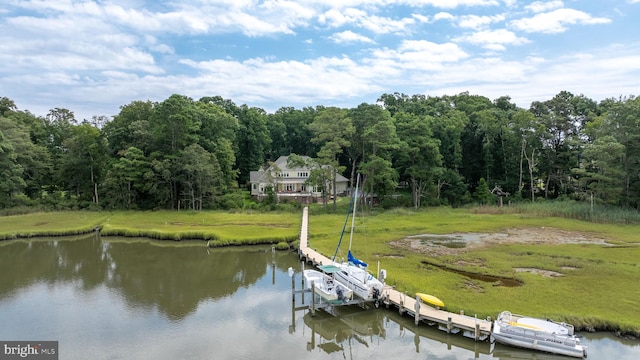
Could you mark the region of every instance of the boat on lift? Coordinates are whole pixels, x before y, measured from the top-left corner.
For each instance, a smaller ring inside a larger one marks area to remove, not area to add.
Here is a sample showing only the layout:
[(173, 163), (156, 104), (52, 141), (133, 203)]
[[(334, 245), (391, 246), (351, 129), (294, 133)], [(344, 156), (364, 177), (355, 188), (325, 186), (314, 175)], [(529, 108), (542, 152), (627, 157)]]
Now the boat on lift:
[(330, 265), (325, 266), (319, 266), (320, 271), (309, 269), (303, 271), (303, 275), (305, 282), (305, 286), (310, 290), (313, 286), (314, 293), (325, 301), (334, 304), (339, 304), (349, 302), (353, 297), (353, 291), (339, 281), (335, 279), (334, 273), (340, 271), (339, 269)]

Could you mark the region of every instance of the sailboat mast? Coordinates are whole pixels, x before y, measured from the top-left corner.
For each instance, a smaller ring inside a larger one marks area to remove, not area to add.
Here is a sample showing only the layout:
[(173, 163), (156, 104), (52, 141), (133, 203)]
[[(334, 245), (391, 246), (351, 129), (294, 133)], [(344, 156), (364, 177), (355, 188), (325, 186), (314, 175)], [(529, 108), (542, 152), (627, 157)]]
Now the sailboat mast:
[(349, 252), (351, 249), (353, 235), (354, 225), (357, 206), (358, 196), (359, 175), (359, 173), (357, 176), (356, 187), (354, 195), (354, 204), (353, 208), (351, 228), (349, 244)]

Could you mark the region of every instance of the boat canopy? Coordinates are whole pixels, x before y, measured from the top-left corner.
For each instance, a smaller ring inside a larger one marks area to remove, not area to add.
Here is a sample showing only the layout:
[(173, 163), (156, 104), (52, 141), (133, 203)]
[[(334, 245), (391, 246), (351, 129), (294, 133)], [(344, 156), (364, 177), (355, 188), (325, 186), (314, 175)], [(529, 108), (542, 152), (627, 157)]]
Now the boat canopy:
[(332, 274), (340, 271), (340, 268), (334, 265), (321, 265), (317, 267), (325, 273), (330, 274)]

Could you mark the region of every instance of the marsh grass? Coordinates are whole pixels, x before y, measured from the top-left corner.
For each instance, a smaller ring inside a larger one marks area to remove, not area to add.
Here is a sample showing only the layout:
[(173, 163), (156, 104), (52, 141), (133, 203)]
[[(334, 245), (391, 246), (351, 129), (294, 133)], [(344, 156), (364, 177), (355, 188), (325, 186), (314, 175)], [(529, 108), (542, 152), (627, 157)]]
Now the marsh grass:
[(199, 240), (208, 241), (211, 246), (246, 245), (292, 243), (299, 238), (301, 213), (266, 213), (182, 212), (161, 211), (155, 212), (121, 212), (65, 212), (45, 213), (0, 217), (0, 240), (41, 236), (57, 236), (81, 234), (100, 228), (102, 236), (143, 237), (160, 240)]
[[(640, 250), (637, 225), (601, 224), (571, 219), (552, 217), (547, 214), (531, 214), (518, 212), (497, 214), (459, 209), (438, 208), (425, 211), (396, 210), (382, 213), (358, 215), (352, 248), (356, 256), (369, 263), (370, 268), (375, 274), (378, 261), (388, 274), (387, 283), (412, 297), (417, 292), (431, 293), (443, 300), (450, 311), (457, 312), (464, 310), (466, 314), (483, 318), (489, 316), (494, 317), (503, 310), (534, 316), (570, 322), (579, 329), (618, 330), (636, 335), (640, 335), (640, 287), (636, 285), (640, 275)], [(497, 232), (509, 228), (526, 228), (547, 227), (592, 234), (605, 239), (614, 246), (590, 244), (507, 244), (482, 248), (446, 256), (430, 256), (391, 246), (391, 241), (418, 234), (446, 234), (456, 232)], [(329, 257), (333, 256), (344, 222), (344, 216), (321, 214), (310, 217), (310, 245)], [(497, 283), (480, 281), (433, 266), (423, 264), (425, 260), (429, 263), (469, 272), (513, 279), (521, 281), (523, 286), (505, 287)], [(563, 274), (558, 277), (545, 277), (539, 274), (515, 271), (514, 268), (528, 268), (552, 271)], [(343, 238), (338, 260), (346, 257), (349, 236), (348, 229)]]
[(82, 234), (94, 231), (108, 218), (108, 213), (75, 211), (70, 212), (36, 213), (0, 217), (0, 240), (20, 238), (27, 238), (37, 236), (62, 236)]
[(215, 212), (179, 212), (161, 211), (152, 213), (140, 212), (120, 212), (112, 214), (103, 225), (102, 233), (107, 236), (142, 236), (156, 239), (176, 241), (190, 239), (207, 240), (210, 245), (215, 247), (233, 245), (275, 244), (282, 242), (292, 242), (298, 238), (300, 229), (300, 214), (278, 213), (237, 213)]

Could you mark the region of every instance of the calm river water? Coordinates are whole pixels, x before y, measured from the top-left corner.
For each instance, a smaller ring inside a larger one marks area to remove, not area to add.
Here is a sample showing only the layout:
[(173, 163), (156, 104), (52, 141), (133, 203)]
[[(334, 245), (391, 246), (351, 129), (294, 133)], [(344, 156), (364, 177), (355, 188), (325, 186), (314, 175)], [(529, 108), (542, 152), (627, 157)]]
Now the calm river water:
[[(91, 235), (74, 238), (16, 240), (0, 242), (0, 340), (59, 341), (59, 359), (409, 359), (567, 359), (562, 357), (514, 349), (485, 342), (477, 343), (460, 335), (450, 335), (422, 324), (415, 326), (411, 317), (398, 315), (397, 309), (364, 310), (358, 307), (336, 309), (336, 317), (319, 310), (314, 318), (305, 310), (294, 310), (292, 306), (291, 279), (286, 272), (289, 267), (296, 269), (295, 282), (300, 287), (300, 264), (296, 253), (273, 252), (267, 247), (207, 249), (202, 242), (182, 243), (109, 238)], [(590, 359), (640, 359), (640, 341), (622, 341), (607, 333), (583, 334)]]

